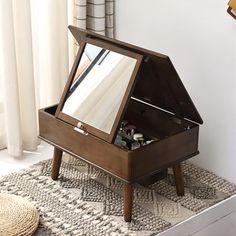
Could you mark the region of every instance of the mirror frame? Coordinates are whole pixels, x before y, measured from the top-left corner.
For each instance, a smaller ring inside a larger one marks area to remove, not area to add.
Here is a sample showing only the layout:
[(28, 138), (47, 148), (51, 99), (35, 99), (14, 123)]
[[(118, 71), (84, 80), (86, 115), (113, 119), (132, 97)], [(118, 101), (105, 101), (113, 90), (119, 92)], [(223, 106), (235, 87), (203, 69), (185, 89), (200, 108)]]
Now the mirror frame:
[[(79, 48), (77, 55), (66, 84), (55, 114), (56, 118), (60, 119), (77, 128), (79, 123), (83, 125), (83, 128), (86, 133), (96, 136), (106, 141), (111, 143), (113, 142), (119, 125), (123, 116), (125, 110), (127, 106), (128, 101), (134, 88), (135, 83), (135, 79), (139, 70), (143, 57), (142, 55), (125, 49), (119, 47), (111, 43), (106, 43), (108, 42), (98, 39), (87, 38), (81, 42)], [(66, 100), (66, 96), (72, 84), (78, 67), (84, 51), (85, 47), (87, 43), (109, 50), (119, 53), (123, 55), (131, 57), (137, 60), (124, 95), (113, 124), (110, 133), (107, 133), (101, 130), (83, 122), (82, 120), (79, 120), (62, 112), (63, 107)]]

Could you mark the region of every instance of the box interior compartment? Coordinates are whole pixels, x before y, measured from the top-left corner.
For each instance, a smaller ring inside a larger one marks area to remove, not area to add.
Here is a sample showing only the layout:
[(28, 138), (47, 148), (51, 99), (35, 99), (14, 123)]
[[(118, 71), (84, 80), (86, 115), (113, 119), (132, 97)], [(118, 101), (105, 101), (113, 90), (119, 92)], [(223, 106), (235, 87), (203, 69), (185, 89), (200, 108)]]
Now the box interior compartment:
[(51, 106), (44, 109), (45, 112), (50, 114), (51, 115), (55, 116), (55, 115), (58, 105), (57, 104), (52, 106)]
[(187, 120), (178, 118), (175, 115), (153, 106), (142, 101), (138, 100), (132, 97), (130, 100), (125, 114), (123, 120), (124, 121), (129, 122), (127, 123), (136, 127), (136, 132), (143, 134), (146, 139), (150, 140), (154, 140), (154, 142), (158, 141), (162, 139), (167, 138), (174, 135), (185, 131), (199, 125)]

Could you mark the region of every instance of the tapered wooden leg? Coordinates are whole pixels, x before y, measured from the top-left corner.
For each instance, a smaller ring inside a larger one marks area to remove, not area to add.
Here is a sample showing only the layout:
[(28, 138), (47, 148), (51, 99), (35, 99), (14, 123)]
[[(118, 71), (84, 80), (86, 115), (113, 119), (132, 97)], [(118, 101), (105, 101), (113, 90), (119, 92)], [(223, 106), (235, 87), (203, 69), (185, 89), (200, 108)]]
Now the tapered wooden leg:
[(182, 171), (181, 167), (181, 163), (179, 163), (173, 166), (173, 170), (174, 174), (176, 187), (177, 195), (179, 196), (183, 196), (184, 194), (184, 185)]
[(62, 157), (62, 151), (59, 149), (55, 147), (54, 148), (54, 153), (53, 157), (52, 170), (51, 177), (53, 180), (57, 180), (59, 175), (59, 171), (61, 163)]
[(132, 218), (132, 214), (133, 200), (133, 186), (131, 184), (127, 184), (127, 182), (124, 186), (124, 220), (127, 222), (131, 222)]

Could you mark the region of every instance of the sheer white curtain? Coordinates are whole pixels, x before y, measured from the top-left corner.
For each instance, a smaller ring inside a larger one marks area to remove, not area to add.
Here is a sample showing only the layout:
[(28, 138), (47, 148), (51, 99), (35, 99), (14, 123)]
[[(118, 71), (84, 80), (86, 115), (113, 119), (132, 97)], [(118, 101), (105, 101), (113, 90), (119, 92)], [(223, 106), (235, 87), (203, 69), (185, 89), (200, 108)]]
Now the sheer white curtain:
[(35, 150), (38, 144), (37, 115), (38, 108), (56, 103), (58, 102), (65, 82), (68, 76), (68, 32), (67, 28), (68, 22), (68, 15), (67, 11), (72, 11), (69, 7), (73, 6), (72, 1), (58, 0), (0, 0), (0, 148), (7, 147), (10, 155), (17, 156), (22, 156), (22, 149), (29, 150)]

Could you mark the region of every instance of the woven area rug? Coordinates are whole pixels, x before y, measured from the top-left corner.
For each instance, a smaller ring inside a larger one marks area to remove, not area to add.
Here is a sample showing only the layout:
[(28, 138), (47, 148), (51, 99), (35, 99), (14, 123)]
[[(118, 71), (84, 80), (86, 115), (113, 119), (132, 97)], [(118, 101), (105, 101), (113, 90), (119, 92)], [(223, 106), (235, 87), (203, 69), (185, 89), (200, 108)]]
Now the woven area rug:
[(54, 181), (50, 178), (51, 166), (51, 159), (37, 164), (28, 169), (2, 177), (0, 179), (0, 192), (6, 192), (22, 196), (28, 199), (38, 208), (40, 215), (40, 225), (35, 234), (37, 236), (58, 235), (56, 236), (75, 236), (84, 235), (88, 236), (113, 235), (137, 236), (155, 235), (163, 231), (218, 202), (236, 193), (236, 186), (213, 174), (205, 170), (199, 169), (187, 162), (183, 163), (183, 169), (186, 195), (182, 197), (178, 197), (175, 190), (173, 174), (170, 170), (166, 179), (157, 182), (147, 187), (136, 184), (134, 193), (133, 219), (131, 223), (124, 223), (123, 218), (122, 182), (89, 165), (79, 160), (73, 161), (73, 165), (66, 157), (62, 164), (58, 181)]

